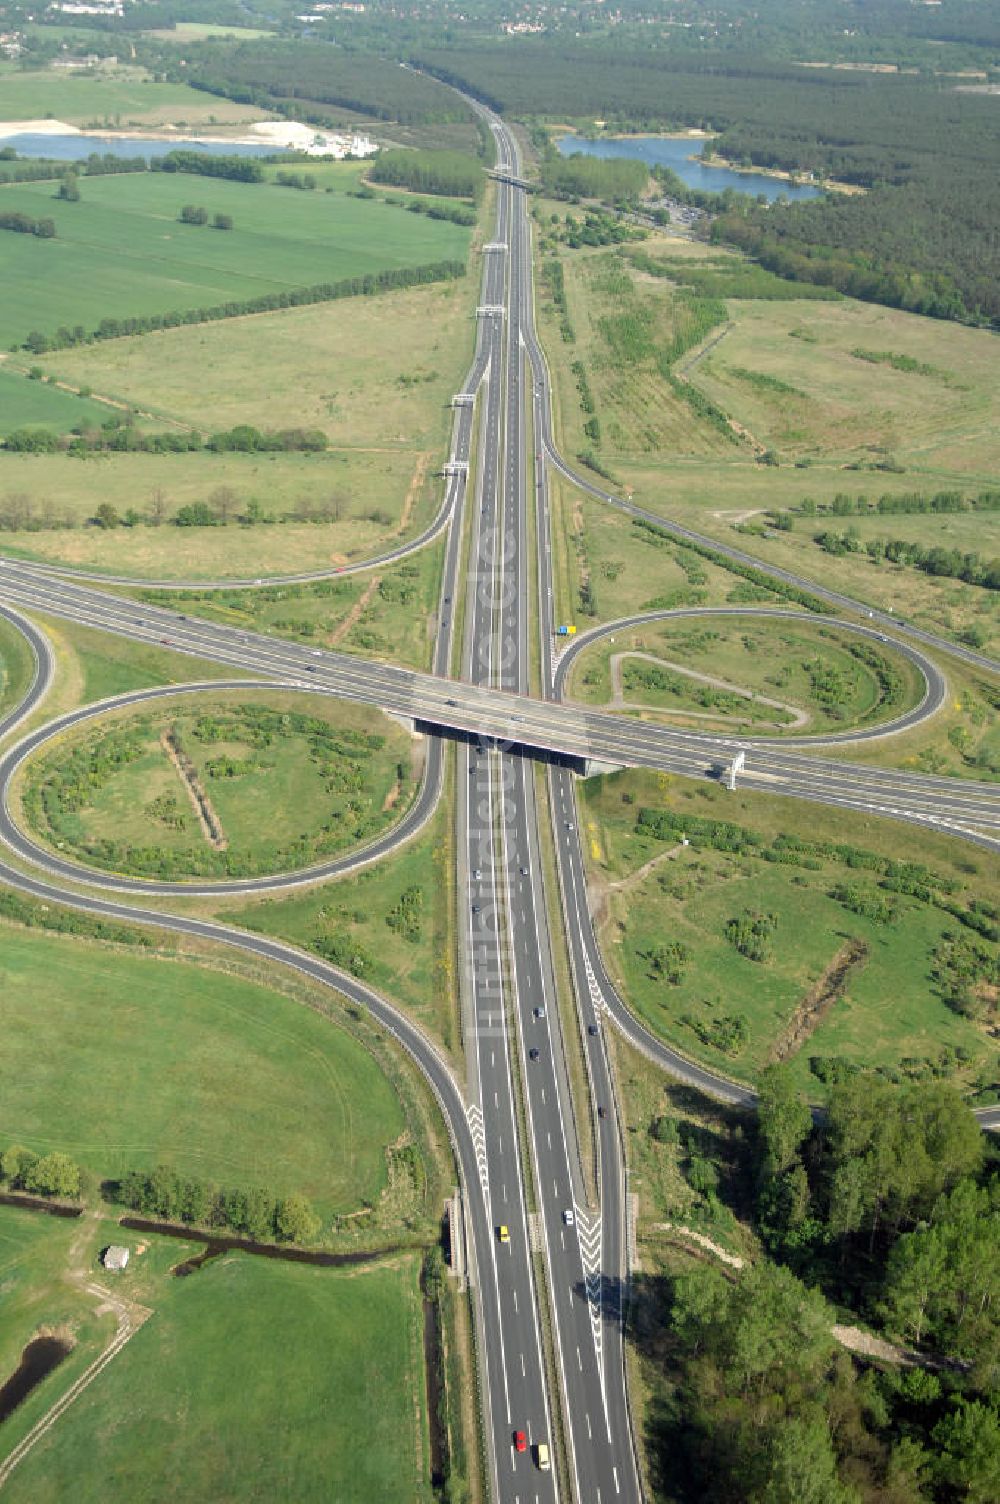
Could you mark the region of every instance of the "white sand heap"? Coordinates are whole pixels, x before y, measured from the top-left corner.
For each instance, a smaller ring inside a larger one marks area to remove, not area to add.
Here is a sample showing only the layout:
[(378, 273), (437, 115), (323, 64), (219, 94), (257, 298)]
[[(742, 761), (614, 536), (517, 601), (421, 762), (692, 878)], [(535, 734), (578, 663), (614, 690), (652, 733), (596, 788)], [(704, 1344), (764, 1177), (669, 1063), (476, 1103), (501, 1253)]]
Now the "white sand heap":
[(47, 135), (77, 135), (82, 133), (78, 127), (50, 118), (39, 119), (4, 121), (0, 122), (0, 139), (24, 134)]
[(259, 121), (250, 126), (253, 137), (263, 140), (279, 149), (300, 151), (311, 156), (329, 156), (339, 159), (349, 156), (366, 157), (374, 154), (378, 148), (366, 135), (333, 133), (298, 122), (282, 121)]

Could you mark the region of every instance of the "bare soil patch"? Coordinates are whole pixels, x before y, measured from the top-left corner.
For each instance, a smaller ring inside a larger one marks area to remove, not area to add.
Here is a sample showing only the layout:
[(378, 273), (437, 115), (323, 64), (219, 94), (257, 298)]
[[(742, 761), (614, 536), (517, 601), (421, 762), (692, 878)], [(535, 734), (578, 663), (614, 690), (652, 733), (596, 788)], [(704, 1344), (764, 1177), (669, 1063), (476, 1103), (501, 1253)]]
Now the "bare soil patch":
[(183, 750), (172, 730), (166, 729), (161, 733), (160, 742), (161, 746), (180, 777), (196, 815), (204, 838), (213, 849), (224, 852), (228, 846), (228, 840), (218, 816), (192, 762)]
[(381, 575), (374, 575), (365, 590), (337, 628), (331, 633), (328, 639), (328, 646), (332, 648), (338, 646), (360, 619), (371, 600), (381, 581)]

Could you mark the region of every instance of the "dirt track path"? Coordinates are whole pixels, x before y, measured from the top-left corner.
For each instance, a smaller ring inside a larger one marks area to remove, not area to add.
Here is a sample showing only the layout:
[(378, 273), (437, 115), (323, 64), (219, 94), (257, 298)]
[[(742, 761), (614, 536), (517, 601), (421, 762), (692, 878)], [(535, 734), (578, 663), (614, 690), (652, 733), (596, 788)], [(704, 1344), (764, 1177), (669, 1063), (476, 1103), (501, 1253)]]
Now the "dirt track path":
[[(625, 659), (640, 659), (668, 669), (682, 676), (738, 696), (750, 702), (788, 713), (794, 719), (782, 729), (798, 731), (810, 723), (811, 717), (808, 713), (791, 705), (757, 693), (719, 678), (699, 672), (651, 653), (639, 650), (624, 650), (610, 656), (612, 695), (610, 704), (616, 708), (648, 709), (653, 708), (625, 701), (622, 683), (622, 664)], [(700, 719), (719, 719), (723, 712), (684, 710), (675, 713)]]

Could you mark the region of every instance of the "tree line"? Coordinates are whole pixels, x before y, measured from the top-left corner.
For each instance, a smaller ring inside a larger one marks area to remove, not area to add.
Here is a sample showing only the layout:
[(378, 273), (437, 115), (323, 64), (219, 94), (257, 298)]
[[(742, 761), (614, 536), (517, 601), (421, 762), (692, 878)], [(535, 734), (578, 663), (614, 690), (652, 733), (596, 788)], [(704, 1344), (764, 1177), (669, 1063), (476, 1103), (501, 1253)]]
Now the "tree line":
[(0, 1180), (8, 1189), (48, 1197), (75, 1199), (80, 1197), (82, 1180), (80, 1167), (65, 1154), (57, 1151), (42, 1155), (21, 1146), (13, 1145), (0, 1153)]
[(373, 296), (385, 291), (462, 277), (465, 272), (465, 263), (455, 260), (446, 260), (409, 268), (392, 268), (360, 277), (268, 294), (209, 307), (191, 308), (143, 316), (103, 318), (90, 332), (78, 325), (71, 329), (63, 325), (51, 335), (34, 329), (26, 338), (23, 348), (37, 355), (82, 344), (201, 323), (358, 296)]
[(305, 1195), (294, 1192), (282, 1197), (263, 1187), (218, 1187), (209, 1182), (182, 1176), (169, 1166), (160, 1165), (150, 1171), (132, 1170), (106, 1187), (108, 1199), (124, 1205), (146, 1217), (182, 1223), (205, 1229), (229, 1230), (260, 1242), (281, 1241), (299, 1243), (314, 1243), (321, 1229), (320, 1220)]
[(876, 565), (884, 562), (907, 565), (934, 577), (955, 579), (989, 590), (1000, 590), (1000, 558), (984, 559), (977, 551), (963, 551), (938, 545), (928, 547), (912, 540), (896, 538), (875, 538), (863, 543), (856, 529), (849, 528), (843, 532), (824, 530), (816, 534), (814, 540), (826, 553), (835, 556), (863, 553)]
[(129, 417), (115, 414), (99, 427), (79, 428), (70, 437), (44, 428), (32, 427), (13, 430), (0, 443), (0, 448), (12, 452), (35, 454), (65, 453), (80, 457), (95, 453), (183, 453), (204, 450), (216, 453), (318, 453), (329, 447), (323, 430), (299, 428), (264, 431), (246, 423), (204, 437), (195, 430), (172, 430), (148, 433), (138, 429)]

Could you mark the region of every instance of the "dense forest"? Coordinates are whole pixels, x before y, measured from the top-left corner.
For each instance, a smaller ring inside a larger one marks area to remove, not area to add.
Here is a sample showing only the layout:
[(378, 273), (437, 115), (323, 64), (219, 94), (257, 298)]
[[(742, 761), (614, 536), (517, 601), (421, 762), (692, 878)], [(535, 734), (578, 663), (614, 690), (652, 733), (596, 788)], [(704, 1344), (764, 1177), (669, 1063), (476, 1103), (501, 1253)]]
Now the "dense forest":
[(701, 60), (651, 50), (641, 53), (581, 46), (556, 48), (536, 40), (513, 47), (482, 46), (423, 53), (425, 66), (511, 115), (595, 118), (638, 130), (696, 126), (718, 132), (718, 150), (738, 162), (838, 178), (868, 190), (863, 194), (767, 208), (749, 201), (745, 210), (726, 215), (716, 233), (735, 241), (781, 275), (837, 287), (846, 293), (942, 316), (1000, 321), (1000, 173), (1000, 113), (993, 98), (962, 93), (933, 79), (808, 69), (757, 57), (719, 56)]
[[(657, 1282), (658, 1336), (637, 1334), (657, 1351), (665, 1381), (651, 1415), (652, 1462), (657, 1490), (680, 1504), (710, 1498), (717, 1504), (908, 1504), (924, 1500), (993, 1504), (1000, 1495), (1000, 1416), (996, 1407), (1000, 1336), (1000, 1178), (992, 1148), (954, 1089), (942, 1082), (895, 1085), (857, 1069), (833, 1085), (827, 1115), (817, 1124), (784, 1066), (764, 1071), (760, 1113), (747, 1139), (730, 1145), (742, 1192), (751, 1183), (751, 1220), (766, 1252), (739, 1276), (707, 1265)], [(839, 1343), (833, 1325), (858, 1320), (922, 1355), (914, 1364), (857, 1362)], [(653, 1136), (703, 1165), (719, 1146), (668, 1116), (652, 1123)]]
[(369, 181), (403, 187), (419, 192), (465, 198), (479, 198), (483, 188), (483, 171), (480, 162), (475, 158), (459, 152), (395, 149), (382, 151), (368, 170)]
[(415, 124), (469, 121), (469, 108), (450, 90), (392, 60), (342, 51), (320, 43), (273, 41), (204, 44), (185, 49), (183, 70), (175, 47), (148, 48), (148, 62), (196, 88), (271, 110), (293, 100), (303, 105), (334, 105), (379, 119)]

